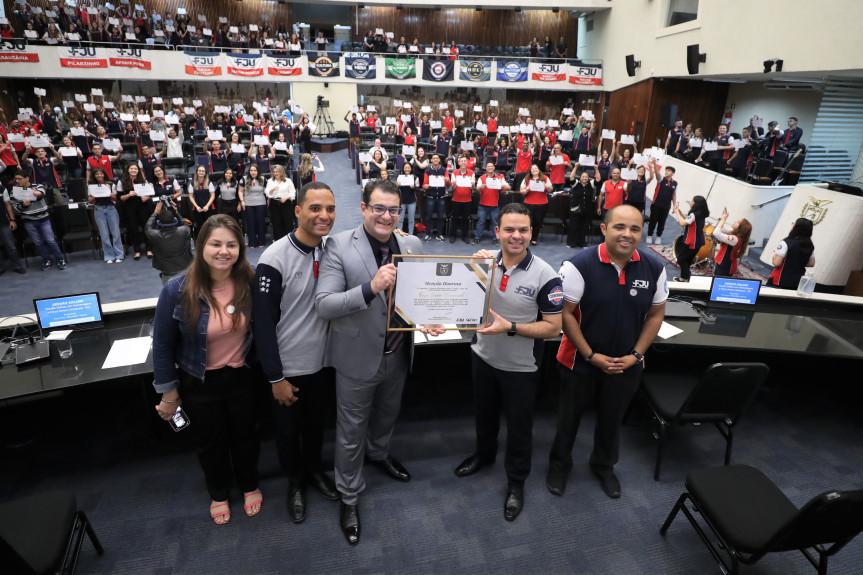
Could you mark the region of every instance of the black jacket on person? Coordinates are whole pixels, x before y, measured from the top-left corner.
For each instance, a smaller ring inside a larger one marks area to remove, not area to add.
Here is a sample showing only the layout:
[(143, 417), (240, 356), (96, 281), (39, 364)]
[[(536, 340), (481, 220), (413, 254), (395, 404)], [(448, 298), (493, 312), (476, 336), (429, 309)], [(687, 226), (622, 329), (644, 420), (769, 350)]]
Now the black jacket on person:
[(158, 215), (155, 211), (148, 219), (145, 229), (146, 235), (151, 245), (153, 254), (152, 266), (164, 274), (174, 275), (186, 269), (193, 260), (190, 243), (191, 229), (182, 217), (178, 217), (179, 225), (170, 227), (160, 227), (157, 220)]

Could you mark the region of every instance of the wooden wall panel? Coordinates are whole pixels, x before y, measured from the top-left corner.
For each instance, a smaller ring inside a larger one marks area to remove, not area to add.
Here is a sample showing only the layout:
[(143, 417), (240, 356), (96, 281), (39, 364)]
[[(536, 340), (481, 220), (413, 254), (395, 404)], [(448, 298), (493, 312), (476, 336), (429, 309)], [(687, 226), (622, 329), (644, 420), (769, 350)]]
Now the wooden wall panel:
[(621, 133), (629, 134), (634, 121), (640, 149), (645, 145), (654, 146), (658, 138), (663, 144), (669, 127), (661, 125), (661, 110), (664, 105), (678, 105), (678, 118), (697, 127), (702, 127), (706, 136), (712, 135), (721, 121), (728, 92), (728, 84), (705, 82), (698, 80), (676, 79), (650, 79), (607, 94), (608, 100), (608, 107), (603, 126)]
[(380, 7), (352, 8), (353, 39), (360, 41), (369, 29), (382, 28), (395, 34), (396, 42), (403, 34), (410, 42), (416, 36), (421, 44), (455, 40), (457, 44), (490, 45), (526, 45), (535, 36), (542, 44), (545, 35), (549, 35), (556, 43), (562, 35), (568, 44), (570, 57), (574, 55), (577, 32), (577, 19), (571, 17), (566, 9), (556, 14), (549, 10), (527, 10), (517, 13), (512, 10), (494, 10), (488, 9), (478, 12), (473, 8), (436, 10), (425, 8), (411, 8), (406, 6), (401, 10), (391, 7)]
[[(288, 30), (290, 30), (291, 18), (291, 3), (281, 4), (266, 0), (247, 0), (240, 2), (229, 0), (129, 0), (133, 8), (135, 4), (142, 4), (149, 15), (153, 9), (163, 16), (167, 11), (175, 15), (178, 8), (184, 7), (187, 11), (193, 24), (197, 25), (197, 14), (204, 14), (211, 28), (218, 25), (220, 15), (226, 17), (233, 23), (241, 22), (258, 24), (262, 22), (261, 14), (267, 14), (273, 30), (278, 30), (278, 23), (285, 23)], [(7, 15), (13, 15), (16, 8), (15, 0), (3, 0)], [(36, 6), (46, 9), (48, 5), (47, 0), (28, 0), (31, 6)], [(114, 5), (119, 5), (119, 1), (114, 1)]]

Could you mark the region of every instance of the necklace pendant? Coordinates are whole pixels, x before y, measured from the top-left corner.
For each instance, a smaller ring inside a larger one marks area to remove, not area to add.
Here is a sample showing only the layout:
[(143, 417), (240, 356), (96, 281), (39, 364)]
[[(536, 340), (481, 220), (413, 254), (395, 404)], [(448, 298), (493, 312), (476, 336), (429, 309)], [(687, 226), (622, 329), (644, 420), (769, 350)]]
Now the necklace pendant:
[(233, 305), (229, 305), (226, 307), (226, 311), (228, 315), (233, 314), (235, 310), (235, 306)]

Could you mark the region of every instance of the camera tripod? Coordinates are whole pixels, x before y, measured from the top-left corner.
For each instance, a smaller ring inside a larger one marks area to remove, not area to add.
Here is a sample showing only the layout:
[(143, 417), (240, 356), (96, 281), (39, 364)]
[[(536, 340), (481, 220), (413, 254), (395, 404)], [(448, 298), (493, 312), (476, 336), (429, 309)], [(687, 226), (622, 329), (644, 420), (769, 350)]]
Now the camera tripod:
[[(316, 131), (317, 135), (324, 135), (329, 136), (334, 133), (334, 125), (328, 111), (329, 105), (329, 101), (325, 100), (319, 96), (317, 102), (317, 107), (313, 118), (313, 122), (318, 128)], [(327, 128), (324, 130), (320, 128)]]

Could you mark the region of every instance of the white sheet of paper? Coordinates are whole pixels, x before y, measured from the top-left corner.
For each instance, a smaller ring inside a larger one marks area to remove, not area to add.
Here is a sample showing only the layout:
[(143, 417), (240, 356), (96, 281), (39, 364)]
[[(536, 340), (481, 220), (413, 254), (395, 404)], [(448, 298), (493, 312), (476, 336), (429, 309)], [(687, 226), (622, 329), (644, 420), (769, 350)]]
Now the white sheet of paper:
[(444, 110), (448, 109), (448, 103), (442, 102), (439, 106), (440, 110)]
[(438, 130), (442, 128), (442, 122), (440, 121), (436, 121), (432, 120), (431, 122), (430, 120), (430, 128), (433, 130)]
[(409, 186), (414, 184), (414, 175), (402, 174), (397, 177), (397, 185), (402, 186)]
[(464, 112), (461, 110), (455, 110), (454, 113), (454, 117), (459, 118), (463, 117), (464, 116)]
[(740, 139), (738, 140), (734, 140), (733, 143), (735, 150), (745, 147), (748, 143), (746, 140)]
[(153, 185), (148, 183), (143, 184), (134, 184), (134, 190), (138, 196), (144, 197), (149, 196), (153, 196), (155, 193)]
[(385, 122), (386, 125), (397, 125), (397, 119), (393, 117), (386, 117)]
[(626, 145), (634, 145), (635, 141), (633, 135), (621, 135), (620, 138), (620, 143)]
[(370, 153), (366, 152), (361, 152), (358, 156), (359, 161), (363, 163), (367, 163), (371, 161), (372, 158)]
[(564, 159), (563, 155), (553, 155), (549, 157), (549, 164), (552, 165), (560, 165), (564, 164)]
[(415, 155), (416, 151), (415, 146), (402, 145), (402, 153), (407, 156), (411, 156)]
[(519, 128), (520, 133), (525, 134), (532, 134), (533, 132), (533, 126), (532, 126), (528, 124), (522, 124)]
[(425, 343), (427, 340), (425, 336), (422, 332), (418, 331), (414, 331), (413, 334), (414, 342), (415, 344), (420, 343)]
[(629, 181), (637, 179), (637, 170), (633, 169), (627, 168), (621, 170), (621, 180)]
[(96, 111), (96, 105), (91, 103), (84, 103), (83, 106), (85, 111), (94, 112)]
[(545, 183), (541, 181), (531, 181), (528, 187), (529, 191), (539, 192), (543, 192), (546, 190)]
[(518, 113), (519, 115), (524, 116), (529, 116), (529, 110), (526, 108), (519, 108)]
[(445, 187), (445, 180), (444, 176), (436, 175), (429, 175), (429, 185), (432, 187)]
[(219, 141), (223, 139), (222, 131), (220, 130), (208, 130), (207, 135), (210, 141)]
[(107, 185), (99, 185), (89, 184), (88, 187), (88, 194), (95, 198), (106, 197), (110, 197), (111, 193), (111, 188)]
[(150, 118), (149, 114), (138, 114), (137, 117), (137, 121), (142, 123), (145, 122), (149, 122)]
[(398, 108), (402, 106), (402, 101), (400, 100), (393, 100), (393, 106), (396, 108)]
[(499, 105), (497, 100), (490, 100), (489, 102), (489, 106), (494, 107), (498, 107)]
[(431, 107), (429, 106), (425, 106), (425, 105), (421, 107), (421, 112), (424, 113), (430, 113), (431, 111)]
[(585, 167), (595, 166), (595, 156), (582, 154), (579, 157), (579, 162), (580, 166)]
[[(70, 130), (71, 135), (74, 136), (84, 136), (85, 134), (85, 129), (82, 127), (72, 127)], [(15, 134), (9, 134), (9, 139), (10, 141), (14, 141), (11, 137)]]
[(254, 144), (258, 146), (266, 146), (270, 144), (268, 137), (263, 135), (258, 135), (254, 136)]
[(31, 188), (24, 188), (17, 186), (13, 186), (12, 191), (12, 196), (20, 201), (33, 201), (36, 199), (34, 194)]
[(594, 121), (595, 119), (593, 112), (589, 110), (581, 110), (581, 115), (585, 120), (590, 121)]
[(56, 341), (65, 340), (74, 330), (57, 330), (50, 333), (45, 339), (49, 341)]
[(693, 138), (689, 140), (689, 146), (693, 148), (700, 148), (702, 145), (702, 139), (699, 139)]
[(152, 336), (140, 337), (120, 340), (116, 340), (113, 344), (102, 366), (102, 369), (107, 369), (144, 363), (149, 355), (152, 344)]
[[(377, 106), (372, 105), (369, 105), (365, 107), (368, 112), (377, 112), (376, 107)], [(407, 107), (409, 107), (408, 105)]]
[(456, 180), (455, 185), (457, 187), (465, 188), (466, 187), (472, 187), (472, 178), (469, 176), (458, 176), (454, 179)]
[(460, 145), (460, 149), (469, 151), (474, 149), (474, 143), (471, 141), (462, 141)]
[(498, 134), (501, 135), (509, 135), (510, 131), (509, 127), (503, 126), (499, 126), (498, 130)]
[(107, 138), (103, 140), (103, 149), (110, 151), (118, 151), (122, 149), (121, 143), (119, 139), (113, 138)]
[(502, 180), (499, 178), (488, 178), (487, 176), (485, 186), (489, 189), (495, 189), (499, 190), (502, 189)]
[(542, 129), (546, 128), (546, 124), (547, 125), (545, 120), (536, 120), (534, 124), (537, 129)]
[(152, 142), (164, 141), (166, 136), (165, 137), (165, 133), (157, 130), (150, 130), (149, 135)]
[(121, 113), (120, 116), (120, 120), (124, 122), (130, 122), (134, 121), (134, 116), (131, 114), (125, 113)]
[(704, 142), (702, 147), (704, 152), (705, 151), (717, 151), (719, 145), (715, 142)]
[(681, 329), (668, 323), (663, 321), (659, 331), (658, 336), (663, 339), (667, 339), (685, 331)]
[(45, 136), (41, 135), (35, 135), (29, 137), (29, 141), (30, 145), (34, 148), (49, 147), (49, 140)]
[(77, 149), (73, 147), (61, 147), (58, 151), (60, 152), (61, 156), (66, 157), (72, 157), (77, 156)]
[(574, 110), (571, 108), (563, 108), (562, 113), (563, 115), (567, 116), (572, 115), (574, 114)]
[(607, 139), (614, 140), (616, 136), (616, 132), (615, 130), (611, 130), (603, 129), (602, 132), (602, 137), (603, 139)]

